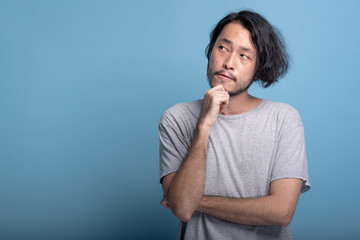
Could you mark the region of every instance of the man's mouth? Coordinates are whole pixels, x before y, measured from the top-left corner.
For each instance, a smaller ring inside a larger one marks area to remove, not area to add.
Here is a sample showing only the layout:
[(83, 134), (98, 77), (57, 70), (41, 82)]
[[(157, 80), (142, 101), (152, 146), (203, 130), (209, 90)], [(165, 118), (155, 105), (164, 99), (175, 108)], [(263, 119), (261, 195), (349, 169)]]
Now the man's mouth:
[(215, 75), (218, 75), (228, 79), (236, 82), (236, 78), (230, 75), (226, 74), (222, 72), (216, 72)]

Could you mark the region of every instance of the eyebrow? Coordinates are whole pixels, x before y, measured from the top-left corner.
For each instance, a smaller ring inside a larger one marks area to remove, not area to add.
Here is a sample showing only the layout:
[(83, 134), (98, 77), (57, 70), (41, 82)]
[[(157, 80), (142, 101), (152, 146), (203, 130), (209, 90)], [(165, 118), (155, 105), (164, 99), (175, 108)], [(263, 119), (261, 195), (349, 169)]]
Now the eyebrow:
[[(249, 48), (242, 46), (238, 47), (242, 50), (251, 54), (254, 55), (253, 51)], [(218, 41), (221, 41), (227, 43), (231, 45), (233, 45), (233, 42), (230, 40), (226, 38), (223, 38)]]

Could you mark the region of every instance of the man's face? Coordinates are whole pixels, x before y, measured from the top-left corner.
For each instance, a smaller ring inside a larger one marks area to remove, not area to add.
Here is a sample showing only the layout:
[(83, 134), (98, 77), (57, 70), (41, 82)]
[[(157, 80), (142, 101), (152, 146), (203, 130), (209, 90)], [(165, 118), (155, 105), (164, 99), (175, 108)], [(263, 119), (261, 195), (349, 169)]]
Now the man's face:
[(256, 67), (256, 50), (251, 40), (250, 32), (238, 23), (232, 22), (225, 26), (219, 35), (215, 43), (209, 60), (207, 73), (209, 82), (212, 87), (222, 84), (223, 86), (230, 96), (235, 96), (247, 90), (253, 81)]

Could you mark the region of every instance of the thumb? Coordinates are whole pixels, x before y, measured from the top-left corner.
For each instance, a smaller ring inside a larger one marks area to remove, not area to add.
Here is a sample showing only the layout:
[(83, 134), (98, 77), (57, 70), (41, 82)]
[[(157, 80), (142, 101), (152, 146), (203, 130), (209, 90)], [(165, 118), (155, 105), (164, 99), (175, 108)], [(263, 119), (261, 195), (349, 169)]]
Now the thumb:
[(228, 100), (226, 101), (225, 101), (221, 103), (219, 112), (222, 113), (223, 113), (228, 106), (229, 102), (229, 100)]

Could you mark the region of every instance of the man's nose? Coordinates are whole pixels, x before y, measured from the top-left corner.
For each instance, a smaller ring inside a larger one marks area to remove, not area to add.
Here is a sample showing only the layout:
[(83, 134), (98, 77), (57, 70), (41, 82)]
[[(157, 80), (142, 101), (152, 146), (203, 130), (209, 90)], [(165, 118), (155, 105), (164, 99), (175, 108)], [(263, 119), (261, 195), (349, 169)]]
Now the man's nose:
[(224, 65), (225, 69), (232, 70), (234, 70), (235, 66), (235, 56), (232, 52), (231, 54), (229, 54), (225, 60)]

